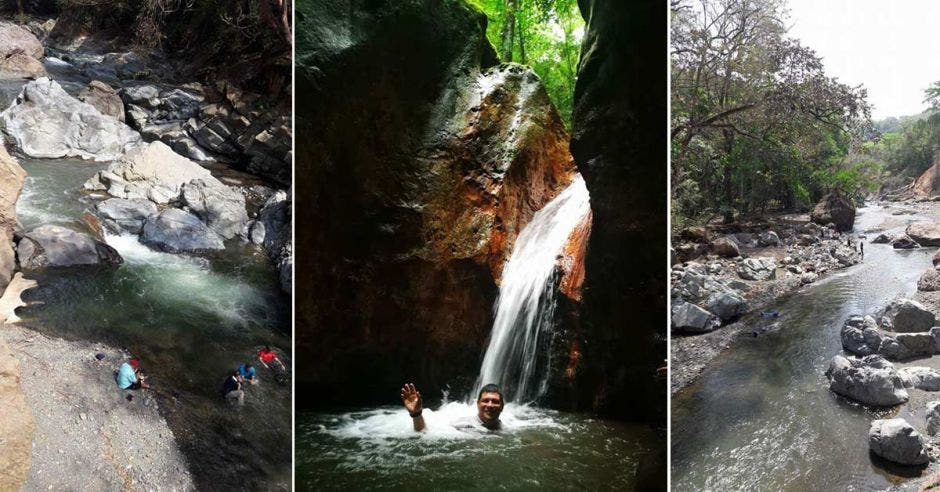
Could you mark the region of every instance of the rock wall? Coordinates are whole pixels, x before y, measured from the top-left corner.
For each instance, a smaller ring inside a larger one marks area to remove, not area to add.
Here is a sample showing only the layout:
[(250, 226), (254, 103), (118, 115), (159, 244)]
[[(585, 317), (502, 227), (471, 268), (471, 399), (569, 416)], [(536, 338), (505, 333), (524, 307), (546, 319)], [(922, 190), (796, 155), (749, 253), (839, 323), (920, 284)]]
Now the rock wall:
[(24, 483), (30, 468), (34, 425), (32, 413), (20, 389), (20, 367), (18, 362), (4, 340), (0, 337), (0, 452), (0, 490), (18, 490)]
[(296, 274), (298, 381), (300, 405), (311, 404), (302, 395), (317, 390), (318, 404), (385, 402), (404, 381), (413, 381), (431, 397), (448, 382), (456, 395), (473, 384), (490, 327), (499, 274), (517, 234), (533, 214), (573, 179), (573, 161), (567, 149), (568, 134), (537, 77), (527, 68), (512, 64), (498, 65), (496, 55), (485, 37), (485, 17), (461, 0), (351, 1), (311, 1), (298, 6), (297, 67), (297, 126), (297, 206), (310, 226), (297, 228), (299, 255)]
[(647, 420), (665, 425), (666, 406), (665, 373), (656, 369), (666, 366), (666, 222), (666, 70), (664, 65), (666, 2), (613, 2), (582, 0), (578, 3), (586, 23), (574, 100), (571, 151), (591, 195), (593, 223), (585, 261), (585, 280), (581, 315), (582, 344), (570, 347), (582, 363), (568, 374), (570, 405), (621, 418)]

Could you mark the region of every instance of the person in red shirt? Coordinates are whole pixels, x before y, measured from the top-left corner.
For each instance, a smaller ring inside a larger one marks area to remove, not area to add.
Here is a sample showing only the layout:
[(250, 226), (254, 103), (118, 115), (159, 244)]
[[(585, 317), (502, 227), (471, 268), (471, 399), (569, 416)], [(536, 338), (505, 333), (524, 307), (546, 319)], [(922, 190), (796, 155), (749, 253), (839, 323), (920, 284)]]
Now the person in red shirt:
[(274, 351), (271, 350), (269, 346), (266, 346), (258, 352), (258, 356), (259, 360), (266, 368), (271, 369), (270, 364), (275, 362), (280, 366), (281, 370), (286, 371), (286, 367), (284, 365), (279, 359)]

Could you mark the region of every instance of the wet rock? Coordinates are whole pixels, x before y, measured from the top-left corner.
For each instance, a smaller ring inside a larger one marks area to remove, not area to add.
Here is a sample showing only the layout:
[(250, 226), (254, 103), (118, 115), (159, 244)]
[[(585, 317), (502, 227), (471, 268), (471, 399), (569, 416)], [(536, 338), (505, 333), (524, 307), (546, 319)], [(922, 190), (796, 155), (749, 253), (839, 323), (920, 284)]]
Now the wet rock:
[(9, 155), (4, 145), (0, 142), (0, 291), (6, 288), (12, 278), (16, 263), (16, 258), (13, 239), (13, 233), (20, 228), (16, 215), (16, 204), (21, 192), (26, 173), (16, 160)]
[(757, 258), (747, 258), (738, 263), (738, 274), (742, 279), (751, 280), (765, 280), (775, 278), (776, 266), (776, 261), (770, 257), (759, 257)]
[(877, 244), (886, 244), (891, 243), (895, 240), (892, 236), (885, 233), (881, 233), (874, 238), (870, 243)]
[(248, 221), (244, 195), (238, 191), (215, 180), (195, 179), (181, 186), (180, 200), (193, 213), (205, 222), (207, 226), (225, 239), (230, 239), (241, 233), (246, 226)]
[(894, 249), (913, 249), (918, 248), (921, 246), (912, 239), (906, 235), (902, 235), (892, 240), (891, 244)]
[(906, 388), (916, 388), (925, 391), (940, 391), (940, 372), (928, 367), (918, 366), (899, 368), (898, 373), (902, 380)]
[(869, 447), (874, 454), (893, 462), (905, 465), (921, 465), (929, 463), (929, 457), (926, 450), (926, 444), (922, 436), (908, 423), (902, 417), (892, 419), (880, 419), (872, 422), (869, 432)]
[(129, 199), (147, 199), (158, 204), (165, 204), (179, 196), (183, 185), (194, 180), (201, 180), (212, 186), (226, 186), (211, 175), (209, 171), (190, 160), (174, 152), (162, 142), (152, 142), (131, 150), (118, 161), (110, 165), (107, 170), (99, 172), (85, 183), (84, 188), (90, 190), (107, 190), (112, 196)]
[(84, 89), (78, 95), (78, 99), (95, 107), (101, 114), (110, 116), (122, 122), (125, 122), (125, 116), (124, 105), (120, 97), (112, 87), (105, 83), (100, 81), (94, 80)]
[(856, 212), (855, 207), (850, 200), (837, 190), (834, 190), (822, 198), (819, 203), (815, 206), (811, 214), (811, 218), (812, 222), (822, 225), (835, 224), (837, 230), (842, 231), (850, 231), (853, 227)]
[(690, 303), (684, 302), (677, 302), (672, 307), (672, 329), (689, 332), (700, 333), (711, 331), (717, 328), (722, 324), (719, 318), (708, 311)]
[(812, 283), (818, 280), (818, 275), (814, 272), (805, 272), (801, 274), (800, 280), (803, 285), (807, 284)]
[(282, 290), (289, 293), (291, 289), (293, 264), (291, 230), (291, 217), (292, 209), (289, 192), (277, 191), (267, 199), (259, 214), (258, 219), (251, 230), (253, 243), (258, 235), (270, 258), (278, 267)]
[(105, 243), (97, 240), (88, 234), (77, 232), (64, 227), (53, 225), (43, 225), (25, 233), (17, 246), (17, 257), (20, 267), (25, 270), (41, 269), (47, 267), (62, 267), (82, 265), (116, 265), (124, 261), (115, 249)]
[(931, 401), (926, 404), (926, 411), (927, 433), (931, 436), (937, 435), (938, 431), (940, 431), (940, 401)]
[(97, 203), (95, 209), (105, 227), (116, 233), (128, 232), (134, 234), (140, 234), (145, 220), (157, 213), (157, 208), (152, 201), (138, 199), (130, 200), (118, 198), (113, 198)]
[(879, 355), (870, 355), (863, 358), (848, 358), (838, 355), (832, 359), (826, 374), (830, 381), (830, 390), (838, 394), (868, 405), (877, 406), (891, 406), (906, 402), (910, 398), (899, 375), (892, 364)]
[(926, 271), (919, 279), (917, 283), (917, 287), (919, 291), (925, 291), (929, 292), (934, 291), (940, 291), (940, 271), (933, 268)]
[(195, 252), (224, 249), (223, 239), (205, 225), (194, 215), (179, 209), (169, 208), (145, 221), (140, 238), (141, 242), (161, 250), (173, 253), (186, 252)]
[(936, 223), (916, 223), (908, 226), (905, 231), (905, 234), (922, 246), (940, 246), (940, 224)]
[(141, 143), (140, 135), (113, 117), (101, 114), (94, 106), (80, 101), (67, 94), (58, 83), (44, 77), (27, 84), (12, 105), (0, 114), (5, 132), (13, 142), (16, 148), (28, 156), (44, 158), (79, 157), (85, 159), (104, 161), (117, 159), (129, 149)]
[(920, 303), (909, 299), (898, 299), (893, 301), (886, 307), (881, 319), (881, 325), (884, 329), (900, 333), (907, 332), (928, 332), (935, 324), (936, 320), (935, 315)]
[(940, 264), (940, 251), (937, 251), (932, 258), (932, 263), (935, 267), (936, 266), (939, 264)]
[(737, 244), (733, 241), (725, 237), (717, 239), (711, 243), (711, 248), (714, 254), (722, 257), (733, 258), (740, 256), (740, 252)]

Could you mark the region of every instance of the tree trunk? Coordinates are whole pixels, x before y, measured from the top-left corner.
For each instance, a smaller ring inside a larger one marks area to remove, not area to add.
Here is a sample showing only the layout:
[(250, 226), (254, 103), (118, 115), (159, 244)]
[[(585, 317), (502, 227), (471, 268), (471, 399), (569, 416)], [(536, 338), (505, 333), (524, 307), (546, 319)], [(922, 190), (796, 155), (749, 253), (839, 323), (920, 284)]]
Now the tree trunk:
[[(519, 61), (523, 64), (527, 63), (525, 50), (524, 37), (524, 27), (521, 16), (520, 18), (516, 20), (518, 25), (516, 30), (518, 33), (518, 38), (520, 57)], [(516, 0), (520, 2), (523, 0)]]
[(504, 16), (501, 36), (500, 57), (503, 62), (513, 62), (513, 45), (515, 33), (515, 14), (518, 0), (505, 0), (504, 7)]

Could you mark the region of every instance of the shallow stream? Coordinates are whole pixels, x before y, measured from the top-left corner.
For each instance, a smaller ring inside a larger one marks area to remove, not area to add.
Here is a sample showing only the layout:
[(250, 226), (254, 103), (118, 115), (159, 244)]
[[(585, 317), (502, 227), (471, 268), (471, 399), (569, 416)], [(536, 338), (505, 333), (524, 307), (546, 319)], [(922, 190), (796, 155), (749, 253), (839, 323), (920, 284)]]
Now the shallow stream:
[[(779, 323), (777, 328), (758, 338), (742, 338), (715, 360), (694, 383), (672, 397), (672, 480), (673, 490), (880, 490), (907, 482), (921, 471), (893, 466), (869, 454), (867, 434), (872, 420), (896, 413), (912, 422), (923, 419), (923, 403), (903, 405), (900, 410), (873, 411), (829, 392), (825, 372), (833, 356), (842, 353), (840, 330), (845, 319), (854, 314), (874, 314), (894, 298), (914, 295), (918, 278), (929, 267), (936, 248), (896, 251), (890, 245), (869, 243), (878, 232), (867, 233), (863, 263), (837, 273), (767, 308), (780, 310), (778, 319), (756, 321), (757, 325)], [(913, 215), (894, 215), (877, 205), (860, 209), (855, 226), (855, 232), (874, 230), (889, 220), (888, 232), (901, 233), (908, 223), (926, 219)]]

